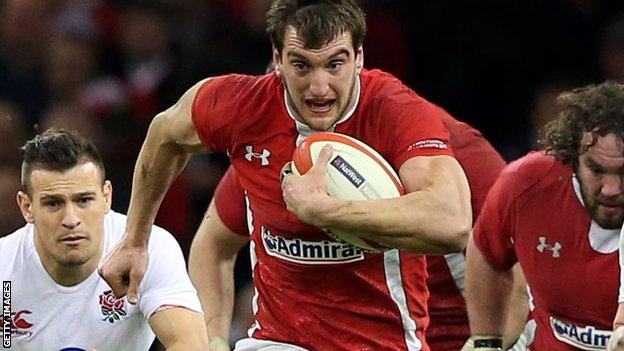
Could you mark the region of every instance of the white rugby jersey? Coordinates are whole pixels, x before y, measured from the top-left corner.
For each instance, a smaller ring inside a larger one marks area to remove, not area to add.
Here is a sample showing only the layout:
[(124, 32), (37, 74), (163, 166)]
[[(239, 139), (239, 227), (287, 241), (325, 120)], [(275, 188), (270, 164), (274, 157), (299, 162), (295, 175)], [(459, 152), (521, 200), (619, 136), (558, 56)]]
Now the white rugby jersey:
[[(130, 305), (125, 298), (116, 299), (107, 283), (95, 271), (87, 278), (76, 286), (64, 287), (54, 282), (43, 266), (34, 244), (34, 225), (28, 224), (11, 234), (0, 239), (0, 277), (3, 282), (3, 288), (7, 288), (6, 280), (10, 282), (11, 325), (11, 350), (28, 351), (74, 351), (94, 349), (101, 351), (129, 351), (148, 350), (155, 337), (149, 326), (148, 319), (162, 305), (182, 306), (201, 313), (201, 306), (195, 290), (187, 274), (185, 263), (180, 247), (171, 234), (161, 228), (153, 226), (148, 247), (149, 264), (139, 290), (139, 301), (137, 305)], [(125, 232), (127, 216), (111, 211), (104, 218), (104, 255), (114, 248)]]

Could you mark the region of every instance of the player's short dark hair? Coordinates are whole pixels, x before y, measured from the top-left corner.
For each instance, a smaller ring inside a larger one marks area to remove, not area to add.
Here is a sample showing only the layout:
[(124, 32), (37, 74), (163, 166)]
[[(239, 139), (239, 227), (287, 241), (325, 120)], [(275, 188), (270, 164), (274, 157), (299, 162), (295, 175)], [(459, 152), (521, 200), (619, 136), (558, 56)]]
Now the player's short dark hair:
[[(557, 99), (562, 108), (559, 116), (544, 127), (543, 136), (539, 141), (544, 150), (565, 164), (575, 164), (579, 156), (586, 151), (587, 147), (597, 143), (597, 138), (612, 133), (616, 135), (620, 144), (624, 146), (624, 84), (608, 81), (599, 85), (591, 85), (561, 94)], [(593, 140), (589, 145), (580, 145), (584, 131), (591, 133)]]
[(95, 145), (90, 141), (81, 137), (76, 133), (66, 130), (52, 128), (26, 142), (21, 148), (22, 159), (21, 176), (21, 183), (24, 190), (29, 193), (28, 186), (31, 174), (33, 170), (40, 169), (51, 171), (64, 172), (69, 170), (78, 165), (88, 162), (93, 162), (100, 170), (103, 185), (105, 177), (105, 169), (99, 152)]
[(347, 32), (351, 33), (354, 49), (359, 48), (363, 43), (366, 32), (366, 25), (364, 12), (355, 0), (274, 0), (267, 13), (267, 32), (274, 47), (281, 53), (283, 48), (283, 42), (287, 27), (291, 26), (295, 28), (299, 37), (303, 40), (306, 48), (317, 49), (338, 37), (340, 35)]

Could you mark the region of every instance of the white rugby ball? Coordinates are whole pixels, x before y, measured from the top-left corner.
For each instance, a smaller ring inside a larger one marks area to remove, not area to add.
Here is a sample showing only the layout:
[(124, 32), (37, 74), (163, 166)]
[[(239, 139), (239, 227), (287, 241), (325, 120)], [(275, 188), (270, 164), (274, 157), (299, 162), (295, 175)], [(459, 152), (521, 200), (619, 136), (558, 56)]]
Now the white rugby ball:
[[(305, 174), (316, 162), (323, 146), (329, 143), (332, 147), (333, 153), (327, 166), (327, 189), (330, 196), (346, 200), (368, 200), (392, 198), (399, 197), (405, 193), (399, 177), (389, 163), (375, 150), (361, 141), (352, 137), (337, 133), (322, 132), (314, 134), (308, 137), (295, 149), (292, 160), (292, 170), (296, 175)], [(375, 251), (386, 248), (378, 243), (348, 233), (333, 231), (330, 234), (355, 246), (368, 250)]]

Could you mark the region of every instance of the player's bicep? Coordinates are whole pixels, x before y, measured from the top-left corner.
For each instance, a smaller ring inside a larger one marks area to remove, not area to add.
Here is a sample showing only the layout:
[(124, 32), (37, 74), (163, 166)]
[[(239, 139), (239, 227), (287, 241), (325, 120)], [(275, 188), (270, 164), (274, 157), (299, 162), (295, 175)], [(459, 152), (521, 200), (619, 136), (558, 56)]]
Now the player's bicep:
[(207, 349), (207, 335), (202, 314), (182, 307), (172, 307), (170, 308), (164, 308), (154, 313), (149, 317), (148, 321), (151, 328), (157, 337), (167, 350), (203, 350)]
[(431, 191), (436, 193), (435, 196), (444, 198), (459, 205), (462, 212), (470, 212), (470, 191), (466, 175), (456, 159), (450, 156), (443, 155), (439, 156), (419, 156), (413, 157), (406, 161), (401, 167), (399, 171), (399, 176), (407, 193), (418, 191)]
[(192, 111), (195, 98), (199, 91), (207, 79), (199, 82), (185, 92), (183, 96), (172, 106), (166, 110), (158, 114), (151, 123), (149, 132), (159, 134), (162, 140), (179, 146), (185, 149), (195, 153), (208, 151), (201, 141), (193, 119)]

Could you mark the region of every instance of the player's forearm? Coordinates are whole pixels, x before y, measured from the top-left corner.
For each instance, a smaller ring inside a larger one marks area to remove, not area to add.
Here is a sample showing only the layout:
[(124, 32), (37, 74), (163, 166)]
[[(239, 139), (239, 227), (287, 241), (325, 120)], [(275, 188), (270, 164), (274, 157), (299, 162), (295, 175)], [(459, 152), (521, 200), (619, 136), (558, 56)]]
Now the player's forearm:
[(506, 321), (506, 326), (503, 339), (505, 348), (507, 348), (515, 342), (523, 331), (526, 324), (527, 318), (529, 312), (528, 301), (528, 294), (526, 288), (526, 282), (521, 267), (517, 263), (513, 269), (513, 285), (507, 306), (508, 306), (508, 311)]
[(353, 233), (380, 243), (385, 246), (398, 248), (417, 253), (438, 254), (444, 254), (463, 250), (469, 233), (472, 220), (469, 202), (469, 197), (462, 199), (456, 199), (458, 194), (451, 194), (446, 191), (435, 192), (432, 188), (427, 190), (413, 192), (399, 198), (391, 199), (364, 201), (346, 201), (336, 200), (328, 209), (322, 217), (326, 221), (322, 227)]
[(513, 283), (513, 274), (511, 270), (501, 271), (495, 269), (489, 265), (485, 258), (477, 248), (472, 238), (470, 238), (468, 243), (466, 257), (466, 300), (471, 331), (472, 335), (492, 335), (503, 336), (506, 326), (506, 321), (508, 302)]
[(163, 116), (159, 115), (152, 122), (136, 163), (134, 172), (131, 198), (128, 211), (127, 240), (136, 245), (146, 245), (150, 232), (149, 228), (153, 223), (161, 202), (173, 181), (185, 166), (191, 154), (188, 150), (166, 139), (164, 131), (166, 125), (163, 121)]
[(234, 284), (233, 273), (236, 255), (220, 252), (208, 241), (206, 237), (198, 233), (193, 241), (190, 252), (189, 261), (189, 275), (198, 292), (204, 314), (205, 323), (209, 338), (220, 337), (224, 340), (228, 340), (234, 304)]

